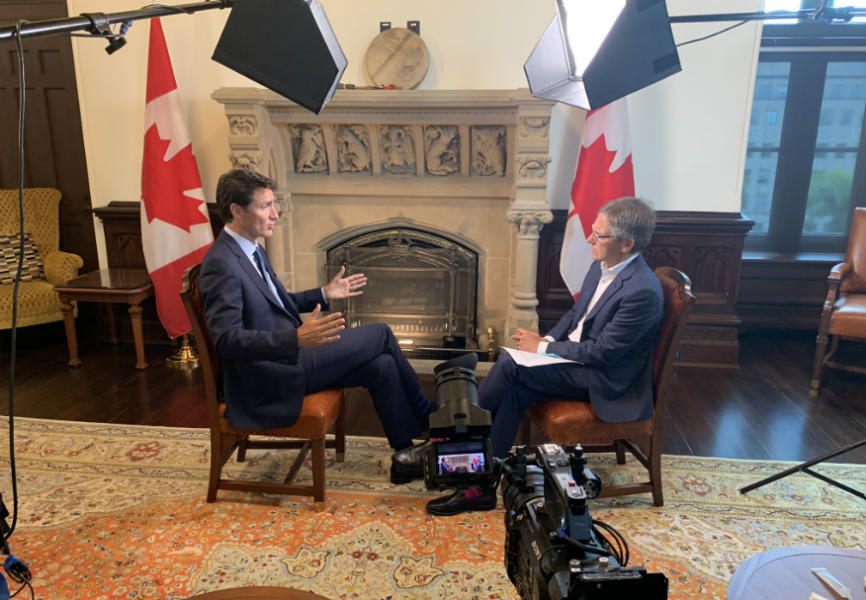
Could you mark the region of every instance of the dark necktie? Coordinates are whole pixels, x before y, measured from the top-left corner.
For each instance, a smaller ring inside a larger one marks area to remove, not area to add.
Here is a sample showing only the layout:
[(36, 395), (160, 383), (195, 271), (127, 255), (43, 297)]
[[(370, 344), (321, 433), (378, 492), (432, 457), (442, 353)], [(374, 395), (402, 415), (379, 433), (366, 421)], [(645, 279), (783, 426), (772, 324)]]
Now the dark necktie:
[(260, 248), (257, 246), (253, 254), (255, 261), (261, 275), (267, 284), (268, 280), (266, 275), (266, 271), (263, 259), (260, 252)]

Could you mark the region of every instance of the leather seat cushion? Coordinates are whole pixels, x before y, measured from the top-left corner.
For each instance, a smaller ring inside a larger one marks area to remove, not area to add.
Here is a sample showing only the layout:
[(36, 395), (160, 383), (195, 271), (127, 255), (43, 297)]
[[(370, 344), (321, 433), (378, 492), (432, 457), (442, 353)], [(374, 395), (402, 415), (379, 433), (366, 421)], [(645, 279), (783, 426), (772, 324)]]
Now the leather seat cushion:
[(343, 395), (341, 389), (329, 388), (316, 393), (305, 396), (299, 417), (295, 424), (284, 428), (265, 430), (250, 430), (238, 429), (230, 427), (224, 415), (225, 403), (220, 403), (221, 430), (226, 433), (237, 433), (253, 435), (267, 435), (313, 439), (323, 438), (338, 417), (341, 408)]
[(866, 294), (858, 294), (850, 293), (839, 298), (836, 302), (830, 319), (829, 334), (862, 339), (866, 339)]
[(595, 415), (590, 403), (577, 400), (560, 398), (550, 398), (529, 405), (528, 416), (551, 438), (564, 445), (573, 445), (580, 444), (585, 446), (608, 445), (619, 439), (628, 439), (648, 436), (652, 434), (652, 419), (637, 422), (611, 423), (602, 421)]

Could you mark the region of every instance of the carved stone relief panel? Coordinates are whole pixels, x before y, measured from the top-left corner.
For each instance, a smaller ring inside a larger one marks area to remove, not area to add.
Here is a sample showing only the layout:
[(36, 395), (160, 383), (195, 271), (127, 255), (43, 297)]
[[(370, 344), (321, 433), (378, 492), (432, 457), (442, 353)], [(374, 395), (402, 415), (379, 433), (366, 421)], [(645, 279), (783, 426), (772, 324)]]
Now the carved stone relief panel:
[(337, 125), (336, 132), (338, 172), (343, 173), (371, 173), (371, 154), (367, 131), (363, 125)]
[(549, 123), (549, 117), (537, 116), (528, 116), (518, 118), (518, 129), (520, 137), (529, 139), (536, 138), (545, 139), (548, 137)]
[(506, 146), (507, 138), (505, 126), (472, 126), (471, 131), (471, 176), (495, 176), (504, 177), (506, 169), (506, 158), (507, 151)]
[(408, 175), (416, 175), (415, 145), (411, 127), (404, 125), (380, 125), (379, 129), (381, 140), (380, 144), (382, 151), (382, 168), (383, 174)]
[(234, 151), (229, 154), (233, 169), (243, 169), (255, 171), (262, 171), (262, 153), (258, 151)]
[(252, 115), (233, 115), (229, 117), (229, 125), (231, 134), (236, 135), (256, 135), (258, 129), (258, 125), (256, 117)]
[(517, 172), (520, 179), (529, 180), (545, 180), (547, 173), (547, 165), (551, 160), (550, 156), (543, 155), (522, 155), (518, 157), (518, 163)]
[(459, 172), (461, 163), (460, 150), (461, 141), (458, 126), (454, 125), (431, 125), (424, 128), (424, 133), (426, 172), (432, 175), (447, 176)]
[(295, 173), (322, 173), (327, 172), (328, 166), (323, 133), (321, 126), (313, 124), (298, 124), (290, 127), (292, 150), (294, 161)]

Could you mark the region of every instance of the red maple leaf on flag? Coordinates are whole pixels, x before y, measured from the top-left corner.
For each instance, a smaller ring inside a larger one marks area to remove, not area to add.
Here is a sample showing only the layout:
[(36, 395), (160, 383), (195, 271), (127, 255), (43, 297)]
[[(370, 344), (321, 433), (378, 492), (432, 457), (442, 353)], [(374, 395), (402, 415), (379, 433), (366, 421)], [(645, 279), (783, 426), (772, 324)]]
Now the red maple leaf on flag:
[(607, 151), (604, 133), (589, 146), (581, 149), (579, 155), (579, 164), (573, 184), (572, 193), (574, 198), (573, 207), (568, 216), (579, 214), (585, 238), (592, 232), (592, 225), (601, 206), (617, 198), (634, 195), (632, 158), (630, 153), (624, 162), (615, 171), (609, 172), (618, 150)]
[(164, 160), (165, 153), (171, 141), (160, 138), (155, 124), (148, 129), (145, 135), (142, 175), (142, 196), (149, 224), (156, 218), (189, 232), (192, 225), (209, 222), (207, 217), (200, 212), (201, 200), (184, 195), (182, 191), (197, 189), (202, 186), (190, 143), (169, 160)]

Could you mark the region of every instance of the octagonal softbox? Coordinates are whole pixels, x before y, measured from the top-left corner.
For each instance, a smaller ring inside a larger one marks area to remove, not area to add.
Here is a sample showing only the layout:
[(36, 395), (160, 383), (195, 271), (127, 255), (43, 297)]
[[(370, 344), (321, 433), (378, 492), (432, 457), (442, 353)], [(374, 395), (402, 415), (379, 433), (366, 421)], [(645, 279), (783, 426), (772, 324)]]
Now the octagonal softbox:
[(338, 43), (320, 3), (314, 0), (234, 0), (231, 11), (212, 57), (216, 61), (318, 114), (330, 100), (347, 65), (347, 60)]

